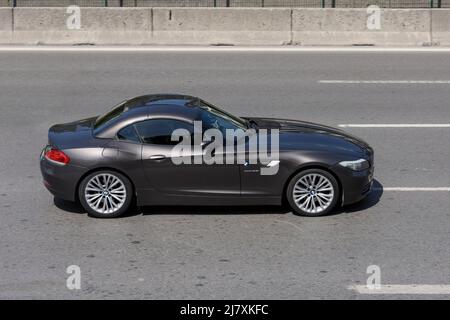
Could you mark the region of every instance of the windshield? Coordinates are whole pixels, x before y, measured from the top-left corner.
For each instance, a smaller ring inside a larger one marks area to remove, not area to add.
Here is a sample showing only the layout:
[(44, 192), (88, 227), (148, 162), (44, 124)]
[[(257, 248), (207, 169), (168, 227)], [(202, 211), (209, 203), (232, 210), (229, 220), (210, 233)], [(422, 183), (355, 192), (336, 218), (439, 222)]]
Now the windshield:
[(112, 120), (115, 119), (121, 115), (127, 109), (125, 106), (125, 102), (127, 101), (123, 101), (112, 109), (112, 110), (105, 114), (97, 118), (94, 125), (94, 130), (97, 130), (102, 128), (103, 127)]
[[(247, 125), (245, 120), (243, 119), (228, 113), (202, 100), (199, 100), (198, 105), (199, 107), (215, 116), (216, 117), (220, 118), (226, 122), (228, 122), (232, 127), (236, 127), (234, 129), (240, 128), (241, 129), (247, 129)], [(202, 119), (203, 121), (206, 119)], [(204, 118), (203, 115), (202, 118)]]

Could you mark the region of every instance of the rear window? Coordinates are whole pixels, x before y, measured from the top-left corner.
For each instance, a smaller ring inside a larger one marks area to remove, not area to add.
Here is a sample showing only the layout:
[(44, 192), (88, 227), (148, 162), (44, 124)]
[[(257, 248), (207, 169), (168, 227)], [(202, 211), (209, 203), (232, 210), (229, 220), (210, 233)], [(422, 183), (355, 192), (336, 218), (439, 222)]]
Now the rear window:
[(120, 104), (107, 113), (97, 118), (94, 125), (94, 130), (100, 130), (113, 120), (119, 117), (127, 108), (125, 108), (125, 101)]

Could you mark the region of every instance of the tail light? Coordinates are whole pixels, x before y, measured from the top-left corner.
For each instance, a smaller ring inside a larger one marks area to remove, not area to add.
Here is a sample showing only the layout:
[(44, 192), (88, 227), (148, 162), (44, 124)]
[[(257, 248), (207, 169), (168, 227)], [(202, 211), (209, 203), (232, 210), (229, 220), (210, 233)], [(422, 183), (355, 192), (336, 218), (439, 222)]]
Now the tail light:
[(47, 147), (44, 154), (45, 158), (53, 162), (64, 165), (69, 163), (70, 162), (70, 158), (62, 151), (54, 147)]

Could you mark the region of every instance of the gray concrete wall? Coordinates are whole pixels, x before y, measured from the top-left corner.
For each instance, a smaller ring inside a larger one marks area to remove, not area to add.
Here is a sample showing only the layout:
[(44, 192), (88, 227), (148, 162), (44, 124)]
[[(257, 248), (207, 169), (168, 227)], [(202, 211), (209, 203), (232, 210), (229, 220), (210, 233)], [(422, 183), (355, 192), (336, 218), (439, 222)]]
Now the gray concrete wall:
[(450, 45), (450, 9), (381, 9), (381, 28), (377, 30), (369, 30), (367, 26), (368, 15), (365, 9), (265, 8), (105, 8), (81, 8), (81, 30), (69, 30), (66, 25), (66, 21), (69, 16), (65, 8), (0, 8), (0, 44), (81, 44), (142, 45), (161, 44), (202, 45), (221, 44), (244, 45), (281, 45), (285, 44), (306, 45), (355, 45), (368, 44), (384, 46), (395, 46)]
[(12, 9), (8, 8), (0, 8), (0, 43), (4, 44), (8, 44), (11, 43), (12, 39), (12, 35), (13, 25), (12, 16), (13, 14)]
[(216, 44), (257, 45), (281, 45), (290, 42), (290, 24), (291, 9), (270, 9), (242, 8), (238, 9), (224, 8), (219, 9), (215, 8), (193, 9), (195, 8), (153, 8), (153, 42), (159, 44)]
[(438, 10), (432, 10), (432, 27), (431, 25), (432, 33), (431, 31), (433, 43), (434, 42), (438, 43), (442, 46), (450, 46), (450, 9), (442, 9)]
[(85, 43), (94, 44), (127, 44), (134, 45), (151, 43), (151, 37), (152, 9), (148, 8), (81, 8), (81, 28), (78, 30), (71, 30), (67, 28), (66, 22), (69, 15), (64, 8), (16, 8), (14, 11), (14, 30), (12, 42), (18, 44), (81, 44)]
[(431, 42), (430, 29), (430, 10), (410, 9), (381, 9), (381, 21), (379, 30), (369, 30), (367, 26), (367, 19), (368, 15), (365, 9), (303, 9), (293, 9), (293, 44), (306, 45), (341, 45), (368, 44), (390, 46), (396, 45), (403, 46), (418, 46)]

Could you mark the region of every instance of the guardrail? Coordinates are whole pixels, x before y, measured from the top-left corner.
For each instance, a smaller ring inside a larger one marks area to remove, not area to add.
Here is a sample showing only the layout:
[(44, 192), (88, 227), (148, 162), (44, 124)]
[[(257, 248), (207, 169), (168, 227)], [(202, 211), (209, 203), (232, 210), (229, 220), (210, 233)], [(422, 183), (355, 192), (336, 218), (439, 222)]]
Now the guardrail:
[(450, 7), (450, 0), (0, 0), (0, 6), (8, 7), (60, 7), (72, 5), (76, 5), (84, 7), (184, 7), (295, 7), (350, 8), (363, 8), (372, 5), (377, 5), (382, 8), (446, 8)]
[(63, 44), (67, 45), (82, 44), (115, 45), (289, 45), (365, 45), (398, 46), (450, 45), (450, 9), (325, 9), (303, 8), (84, 8), (73, 10), (62, 8), (0, 8), (0, 44)]

